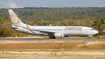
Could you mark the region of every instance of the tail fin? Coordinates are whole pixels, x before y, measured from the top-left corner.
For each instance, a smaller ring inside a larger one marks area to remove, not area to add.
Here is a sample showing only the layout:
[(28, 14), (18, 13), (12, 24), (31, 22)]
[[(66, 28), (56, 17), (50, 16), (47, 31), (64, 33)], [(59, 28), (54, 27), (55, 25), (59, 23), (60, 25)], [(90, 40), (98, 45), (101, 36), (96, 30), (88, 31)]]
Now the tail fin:
[(11, 19), (12, 27), (20, 26), (24, 24), (20, 19), (14, 12), (12, 9), (7, 10), (9, 11), (10, 19)]

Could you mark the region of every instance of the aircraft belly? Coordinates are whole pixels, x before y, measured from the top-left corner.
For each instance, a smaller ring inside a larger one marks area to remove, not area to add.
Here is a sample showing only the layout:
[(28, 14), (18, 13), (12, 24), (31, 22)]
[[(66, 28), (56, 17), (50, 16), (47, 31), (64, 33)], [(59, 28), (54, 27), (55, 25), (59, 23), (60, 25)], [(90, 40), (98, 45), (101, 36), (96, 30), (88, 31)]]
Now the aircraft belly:
[(67, 36), (68, 35), (82, 35), (84, 34), (80, 31), (70, 31), (68, 32), (69, 31), (65, 32)]

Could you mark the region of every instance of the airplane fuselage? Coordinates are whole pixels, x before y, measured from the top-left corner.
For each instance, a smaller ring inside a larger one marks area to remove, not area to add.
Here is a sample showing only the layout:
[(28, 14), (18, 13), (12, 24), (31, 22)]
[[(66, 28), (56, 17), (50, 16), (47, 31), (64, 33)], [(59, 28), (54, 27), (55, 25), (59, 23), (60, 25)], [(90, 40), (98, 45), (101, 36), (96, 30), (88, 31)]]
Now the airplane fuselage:
[[(63, 37), (73, 35), (78, 35), (87, 36), (85, 35), (90, 36), (98, 33), (99, 32), (93, 29), (93, 28), (81, 26), (34, 26), (26, 25), (26, 27), (19, 27), (16, 29), (14, 30), (16, 31), (29, 34), (36, 35), (53, 35), (57, 37)], [(47, 32), (52, 32), (50, 33), (45, 33)], [(54, 34), (51, 34), (52, 33)], [(55, 35), (56, 34), (58, 35)]]

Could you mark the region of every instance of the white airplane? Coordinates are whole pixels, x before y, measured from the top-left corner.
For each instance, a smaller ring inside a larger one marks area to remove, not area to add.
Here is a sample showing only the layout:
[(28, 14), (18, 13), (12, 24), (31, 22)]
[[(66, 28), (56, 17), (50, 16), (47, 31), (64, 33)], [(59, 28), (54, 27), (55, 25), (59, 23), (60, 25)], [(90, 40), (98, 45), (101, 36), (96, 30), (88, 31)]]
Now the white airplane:
[(49, 36), (49, 39), (55, 39), (57, 37), (69, 37), (71, 35), (78, 35), (81, 36), (79, 35), (84, 36), (88, 36), (88, 38), (93, 35), (98, 33), (99, 32), (90, 27), (78, 26), (52, 26), (50, 23), (50, 26), (34, 26), (28, 25), (23, 23), (20, 19), (14, 12), (12, 9), (7, 10), (9, 11), (11, 21), (12, 25), (11, 29), (17, 31), (18, 32), (27, 33), (25, 34), (39, 35), (45, 35)]

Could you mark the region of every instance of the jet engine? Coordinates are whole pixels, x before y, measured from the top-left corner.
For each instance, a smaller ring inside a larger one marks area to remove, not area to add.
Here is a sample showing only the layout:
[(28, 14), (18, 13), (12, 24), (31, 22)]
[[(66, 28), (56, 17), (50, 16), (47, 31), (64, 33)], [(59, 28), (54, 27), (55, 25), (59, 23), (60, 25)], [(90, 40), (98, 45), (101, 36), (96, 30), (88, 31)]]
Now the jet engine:
[(54, 36), (57, 37), (65, 37), (64, 33), (55, 33)]

